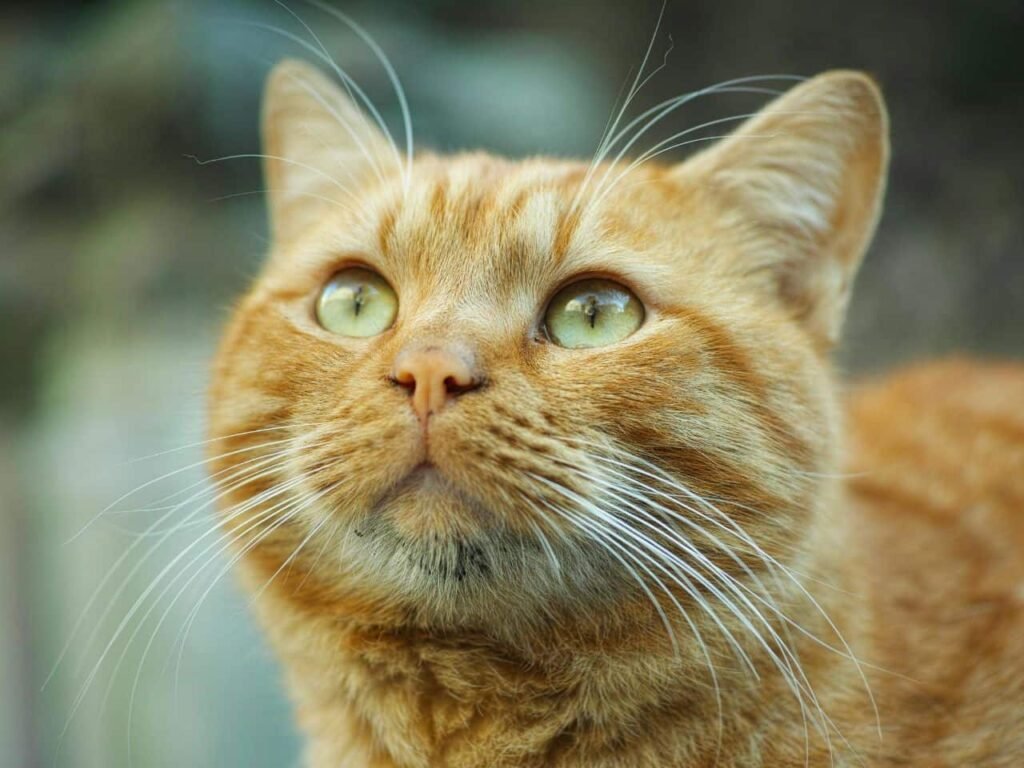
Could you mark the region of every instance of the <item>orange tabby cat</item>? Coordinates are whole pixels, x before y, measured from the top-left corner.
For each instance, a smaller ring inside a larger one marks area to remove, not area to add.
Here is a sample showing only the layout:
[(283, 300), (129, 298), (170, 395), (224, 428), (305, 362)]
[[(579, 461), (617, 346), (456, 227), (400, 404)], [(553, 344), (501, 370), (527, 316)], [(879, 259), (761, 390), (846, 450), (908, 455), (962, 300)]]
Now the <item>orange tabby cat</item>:
[(222, 524), (235, 536), (240, 569), (286, 670), (313, 768), (448, 766), (1024, 766), (1024, 367), (961, 361), (920, 367), (866, 388), (845, 411), (830, 363), (855, 273), (878, 219), (888, 158), (886, 113), (877, 88), (861, 73), (835, 71), (799, 84), (721, 143), (677, 166), (536, 159), (514, 162), (481, 153), (405, 158), (332, 82), (307, 65), (285, 61), (270, 78), (263, 117), (274, 243), (265, 269), (236, 310), (217, 358), (210, 408), (217, 480), (226, 493)]

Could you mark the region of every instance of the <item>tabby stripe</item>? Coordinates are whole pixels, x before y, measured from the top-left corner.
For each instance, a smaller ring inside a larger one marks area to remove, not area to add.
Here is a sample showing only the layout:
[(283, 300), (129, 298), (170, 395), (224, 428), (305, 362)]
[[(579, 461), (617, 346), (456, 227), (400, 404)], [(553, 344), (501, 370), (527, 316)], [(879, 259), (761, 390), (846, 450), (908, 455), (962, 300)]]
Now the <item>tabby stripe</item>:
[(671, 311), (702, 339), (703, 350), (709, 353), (717, 371), (727, 377), (740, 389), (751, 396), (750, 404), (756, 419), (766, 433), (805, 469), (812, 469), (811, 460), (812, 453), (808, 445), (795, 434), (767, 404), (769, 391), (766, 382), (755, 370), (748, 356), (733, 339), (727, 331), (704, 314), (692, 308), (680, 307)]

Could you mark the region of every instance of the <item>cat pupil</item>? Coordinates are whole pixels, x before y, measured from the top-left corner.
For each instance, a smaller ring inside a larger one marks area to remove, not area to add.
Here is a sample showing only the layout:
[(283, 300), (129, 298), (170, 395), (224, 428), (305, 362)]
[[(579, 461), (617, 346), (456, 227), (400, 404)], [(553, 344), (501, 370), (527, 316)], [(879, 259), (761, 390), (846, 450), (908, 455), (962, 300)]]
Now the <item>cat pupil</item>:
[(586, 301), (584, 312), (589, 321), (590, 326), (592, 329), (595, 327), (596, 319), (598, 313), (596, 296), (589, 296)]
[(364, 300), (363, 296), (364, 286), (360, 285), (355, 291), (354, 300), (354, 312), (357, 317), (359, 316)]

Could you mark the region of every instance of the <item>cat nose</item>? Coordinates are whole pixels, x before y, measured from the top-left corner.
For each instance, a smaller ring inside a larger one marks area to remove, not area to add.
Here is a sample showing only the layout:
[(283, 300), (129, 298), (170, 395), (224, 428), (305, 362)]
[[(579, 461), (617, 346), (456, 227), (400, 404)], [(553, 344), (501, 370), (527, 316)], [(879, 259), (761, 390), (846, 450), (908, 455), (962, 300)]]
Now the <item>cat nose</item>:
[(449, 400), (479, 387), (480, 379), (474, 375), (471, 357), (463, 351), (444, 346), (425, 346), (401, 351), (395, 360), (391, 376), (392, 381), (408, 390), (411, 396), (413, 409), (425, 426), (430, 415), (438, 413), (446, 406)]

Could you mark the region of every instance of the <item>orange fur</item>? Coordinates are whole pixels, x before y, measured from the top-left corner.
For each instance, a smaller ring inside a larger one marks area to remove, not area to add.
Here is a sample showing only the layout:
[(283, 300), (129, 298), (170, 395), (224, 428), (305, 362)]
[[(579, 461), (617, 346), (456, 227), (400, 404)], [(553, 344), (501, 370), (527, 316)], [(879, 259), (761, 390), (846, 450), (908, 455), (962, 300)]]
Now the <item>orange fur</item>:
[[(235, 534), (243, 581), (259, 595), (258, 612), (285, 665), (312, 766), (583, 766), (1018, 765), (1024, 754), (1024, 420), (1024, 368), (959, 362), (918, 369), (858, 392), (848, 410), (850, 444), (828, 354), (838, 335), (853, 278), (880, 208), (888, 152), (885, 112), (875, 85), (858, 73), (832, 72), (798, 86), (721, 144), (675, 167), (602, 165), (540, 159), (513, 162), (478, 153), (448, 157), (420, 154), (405, 178), (385, 141), (322, 74), (290, 61), (278, 67), (268, 86), (264, 125), (274, 245), (264, 271), (236, 310), (216, 360), (210, 410), (216, 469), (237, 472), (224, 504), (225, 526)], [(563, 349), (543, 339), (537, 322), (557, 288), (580, 275), (607, 275), (628, 285), (646, 306), (647, 320), (633, 336), (605, 348)], [(334, 336), (317, 325), (312, 309), (318, 290), (336, 270), (353, 263), (380, 271), (400, 296), (396, 325), (369, 340)], [(405, 390), (388, 381), (396, 355), (417, 343), (472, 349), (483, 383), (429, 419), (429, 445)], [(437, 469), (426, 481), (414, 471), (427, 458)]]

